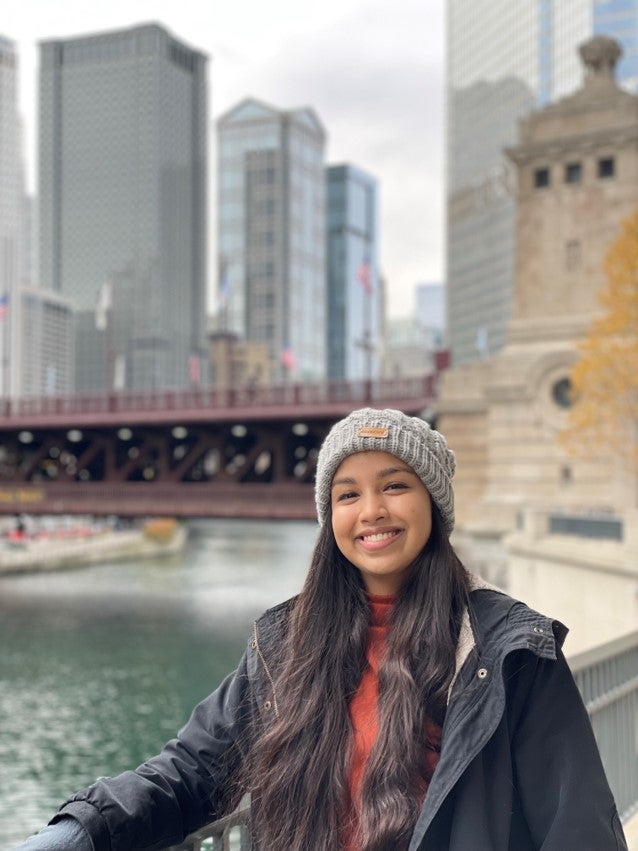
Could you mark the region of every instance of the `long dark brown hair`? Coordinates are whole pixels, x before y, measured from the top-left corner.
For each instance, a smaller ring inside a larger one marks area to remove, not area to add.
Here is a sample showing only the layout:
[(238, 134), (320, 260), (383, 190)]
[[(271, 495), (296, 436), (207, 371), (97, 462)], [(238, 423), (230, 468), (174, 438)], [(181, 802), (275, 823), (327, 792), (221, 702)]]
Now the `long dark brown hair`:
[(246, 776), (252, 796), (252, 816), (260, 847), (272, 851), (338, 851), (345, 836), (353, 831), (361, 851), (406, 849), (422, 803), (425, 723), (428, 716), (442, 723), (448, 685), (452, 676), (461, 617), (468, 595), (467, 574), (445, 535), (437, 509), (434, 505), (432, 531), (426, 546), (414, 562), (392, 610), (387, 649), (379, 672), (378, 735), (365, 767), (356, 818), (347, 821), (353, 809), (348, 782), (352, 728), (347, 708), (363, 674), (370, 610), (360, 572), (338, 551), (329, 516), (319, 535), (305, 583), (291, 611), (288, 630), (274, 684), (279, 717), (256, 739), (248, 758)]

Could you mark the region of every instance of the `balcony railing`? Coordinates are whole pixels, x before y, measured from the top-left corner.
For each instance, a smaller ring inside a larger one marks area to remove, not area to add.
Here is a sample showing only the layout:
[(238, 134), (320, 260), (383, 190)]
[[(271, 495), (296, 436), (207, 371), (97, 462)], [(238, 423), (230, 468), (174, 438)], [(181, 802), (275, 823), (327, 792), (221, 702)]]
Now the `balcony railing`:
[[(638, 631), (570, 658), (569, 663), (590, 717), (605, 769), (622, 821), (626, 822), (638, 812)], [(180, 845), (168, 851), (199, 851), (206, 848), (215, 851), (250, 851), (250, 809), (245, 805), (240, 809), (192, 834)]]
[(248, 805), (242, 804), (237, 810), (191, 834), (178, 846), (166, 850), (169, 851), (220, 851), (250, 851), (251, 847), (250, 828), (250, 809)]
[(638, 811), (638, 630), (599, 647), (584, 652), (570, 659), (569, 663), (589, 714), (609, 782), (615, 797), (621, 819), (625, 822)]

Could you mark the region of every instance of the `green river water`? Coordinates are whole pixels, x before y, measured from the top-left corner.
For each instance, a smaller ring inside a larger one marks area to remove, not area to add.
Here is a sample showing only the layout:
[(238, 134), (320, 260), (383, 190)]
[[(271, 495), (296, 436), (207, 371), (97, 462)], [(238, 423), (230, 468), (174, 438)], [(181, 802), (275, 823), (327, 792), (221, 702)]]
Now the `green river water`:
[(106, 564), (71, 571), (0, 578), (0, 848), (9, 849), (47, 822), (64, 798), (101, 775), (111, 775), (135, 766), (158, 751), (187, 719), (194, 705), (208, 694), (236, 664), (243, 650), (254, 617), (264, 609), (295, 593), (301, 586), (317, 531), (316, 523), (212, 520), (191, 523), (187, 547), (179, 557), (135, 563)]

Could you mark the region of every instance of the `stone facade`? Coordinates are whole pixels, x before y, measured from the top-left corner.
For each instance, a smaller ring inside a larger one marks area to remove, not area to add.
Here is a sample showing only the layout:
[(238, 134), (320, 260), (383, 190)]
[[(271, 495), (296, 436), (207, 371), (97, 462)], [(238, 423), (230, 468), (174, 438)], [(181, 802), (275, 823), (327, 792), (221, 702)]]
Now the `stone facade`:
[(620, 222), (638, 208), (638, 97), (618, 89), (612, 72), (620, 50), (614, 41), (597, 36), (580, 48), (586, 68), (583, 86), (575, 94), (530, 115), (520, 123), (519, 144), (506, 152), (517, 168), (517, 249), (513, 318), (508, 329), (506, 346), (498, 355), (478, 365), (451, 371), (445, 378), (440, 399), (438, 425), (458, 455), (457, 505), (460, 525), (506, 532), (514, 528), (525, 510), (541, 507), (585, 513), (622, 511), (630, 497), (632, 483), (618, 467), (611, 452), (589, 462), (568, 457), (555, 439), (565, 422), (569, 402), (569, 370), (576, 357), (576, 348), (597, 311), (596, 295), (605, 281), (601, 262), (617, 234)]

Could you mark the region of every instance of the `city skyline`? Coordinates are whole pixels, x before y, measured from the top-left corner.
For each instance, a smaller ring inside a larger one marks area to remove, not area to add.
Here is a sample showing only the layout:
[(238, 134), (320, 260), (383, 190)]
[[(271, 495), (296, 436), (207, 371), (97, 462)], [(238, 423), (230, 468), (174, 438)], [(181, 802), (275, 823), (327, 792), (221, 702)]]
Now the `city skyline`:
[[(391, 9), (381, 3), (352, 0), (325, 3), (320, 10), (303, 10), (283, 0), (264, 8), (251, 8), (249, 18), (242, 6), (225, 9), (203, 10), (193, 2), (180, 3), (179, 11), (165, 3), (138, 2), (132, 10), (120, 2), (89, 8), (70, 3), (55, 11), (39, 0), (30, 0), (24, 4), (10, 3), (1, 32), (16, 43), (20, 59), (20, 108), (25, 120), (30, 187), (34, 189), (36, 42), (126, 27), (153, 20), (167, 28), (175, 37), (211, 56), (209, 132), (217, 118), (244, 97), (253, 96), (284, 109), (308, 106), (315, 109), (328, 130), (327, 163), (351, 162), (377, 177), (381, 194), (381, 224), (380, 271), (388, 281), (387, 303), (389, 315), (405, 315), (412, 310), (415, 284), (420, 280), (443, 280), (443, 126), (443, 3), (439, 0), (422, 3), (406, 0)], [(210, 208), (209, 294), (214, 297), (216, 289), (215, 187), (211, 169)], [(210, 162), (215, 162), (215, 143), (211, 132)]]

